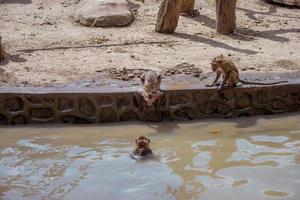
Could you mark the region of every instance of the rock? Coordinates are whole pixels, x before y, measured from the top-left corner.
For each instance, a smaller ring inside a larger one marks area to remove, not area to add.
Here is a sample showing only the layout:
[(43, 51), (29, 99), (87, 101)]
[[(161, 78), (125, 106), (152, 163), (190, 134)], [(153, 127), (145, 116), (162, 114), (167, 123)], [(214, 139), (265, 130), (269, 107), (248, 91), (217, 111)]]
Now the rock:
[(78, 5), (73, 17), (75, 21), (87, 26), (105, 27), (114, 26), (124, 26), (129, 24), (133, 21), (134, 17), (132, 13), (126, 0), (82, 0)]
[(56, 23), (55, 19), (45, 18), (43, 22), (40, 23), (40, 25), (55, 25)]
[(136, 76), (133, 74), (129, 74), (128, 77), (130, 79), (132, 79)]

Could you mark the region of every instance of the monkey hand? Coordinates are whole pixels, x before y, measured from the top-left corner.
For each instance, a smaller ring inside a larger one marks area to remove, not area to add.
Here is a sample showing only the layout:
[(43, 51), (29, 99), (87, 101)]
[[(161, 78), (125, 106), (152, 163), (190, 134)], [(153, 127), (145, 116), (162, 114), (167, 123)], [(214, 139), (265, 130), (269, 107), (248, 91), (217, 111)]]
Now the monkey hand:
[(206, 87), (214, 87), (216, 85), (214, 84), (206, 84)]

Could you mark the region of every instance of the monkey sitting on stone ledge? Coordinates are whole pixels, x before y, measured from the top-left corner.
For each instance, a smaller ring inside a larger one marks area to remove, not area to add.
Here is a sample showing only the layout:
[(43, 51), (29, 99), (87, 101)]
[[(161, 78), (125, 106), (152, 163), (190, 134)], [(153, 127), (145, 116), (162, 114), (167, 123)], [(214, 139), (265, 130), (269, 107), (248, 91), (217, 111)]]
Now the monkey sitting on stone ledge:
[(144, 136), (139, 136), (139, 137), (135, 139), (136, 146), (137, 146), (133, 152), (131, 153), (131, 157), (136, 160), (141, 160), (152, 157), (153, 155), (153, 153), (151, 149), (150, 148), (150, 139)]
[(228, 58), (222, 55), (217, 55), (219, 56), (214, 57), (211, 63), (212, 69), (212, 71), (216, 73), (216, 77), (214, 81), (211, 85), (207, 85), (207, 87), (211, 87), (215, 86), (221, 75), (223, 75), (223, 80), (220, 86), (219, 85), (219, 90), (223, 90), (224, 86), (231, 87), (236, 87), (239, 82), (243, 84), (263, 85), (273, 85), (281, 83), (285, 83), (289, 81), (280, 81), (278, 82), (266, 83), (250, 82), (242, 80), (239, 77), (239, 72), (237, 68), (233, 62)]

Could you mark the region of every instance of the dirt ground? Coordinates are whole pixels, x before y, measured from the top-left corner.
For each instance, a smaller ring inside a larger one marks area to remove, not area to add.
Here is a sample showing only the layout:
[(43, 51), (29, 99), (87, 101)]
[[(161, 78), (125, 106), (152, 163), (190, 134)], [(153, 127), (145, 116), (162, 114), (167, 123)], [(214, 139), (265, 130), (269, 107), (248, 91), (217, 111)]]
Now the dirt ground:
[(138, 78), (144, 69), (152, 69), (160, 71), (164, 75), (165, 80), (202, 81), (210, 81), (212, 77), (210, 70), (210, 62), (213, 57), (219, 54), (230, 55), (246, 79), (249, 73), (255, 79), (278, 79), (283, 74), (289, 78), (300, 79), (300, 14), (299, 9), (292, 9), (268, 4), (260, 0), (239, 0), (237, 7), (237, 26), (236, 33), (228, 36), (217, 34), (215, 30), (215, 5), (214, 0), (196, 0), (195, 8), (199, 9), (200, 15), (193, 17), (187, 17), (181, 16), (175, 33), (170, 35), (161, 34), (154, 32), (157, 15), (161, 0), (147, 0), (143, 3), (139, 1), (130, 0), (132, 7), (137, 10), (135, 14), (136, 19), (130, 26), (114, 28), (94, 28), (81, 26), (72, 20), (71, 16), (78, 0), (0, 0), (0, 30), (8, 57), (0, 65), (0, 86), (44, 86), (67, 85), (99, 86), (107, 84), (121, 84), (122, 81), (114, 81), (109, 78), (124, 80), (128, 84), (138, 84)]

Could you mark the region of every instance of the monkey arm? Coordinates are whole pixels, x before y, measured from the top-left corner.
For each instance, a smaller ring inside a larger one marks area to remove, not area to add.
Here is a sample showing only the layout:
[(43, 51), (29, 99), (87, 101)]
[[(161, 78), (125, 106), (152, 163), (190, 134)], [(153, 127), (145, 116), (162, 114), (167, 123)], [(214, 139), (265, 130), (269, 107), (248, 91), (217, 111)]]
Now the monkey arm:
[(225, 73), (225, 77), (224, 75), (223, 80), (219, 88), (218, 89), (218, 90), (222, 90), (224, 87), (224, 86), (227, 82), (229, 77), (229, 73)]
[(158, 99), (157, 106), (161, 106), (163, 102), (165, 94), (163, 93), (165, 92), (159, 91), (158, 94), (159, 95)]
[(142, 95), (142, 91), (136, 91), (135, 94), (135, 103), (138, 108), (139, 106), (139, 110), (142, 111), (144, 108), (144, 101), (145, 101)]
[(222, 73), (218, 71), (217, 70), (216, 75), (214, 82), (210, 85), (206, 85), (207, 87), (211, 87), (215, 86), (216, 83), (219, 79)]

